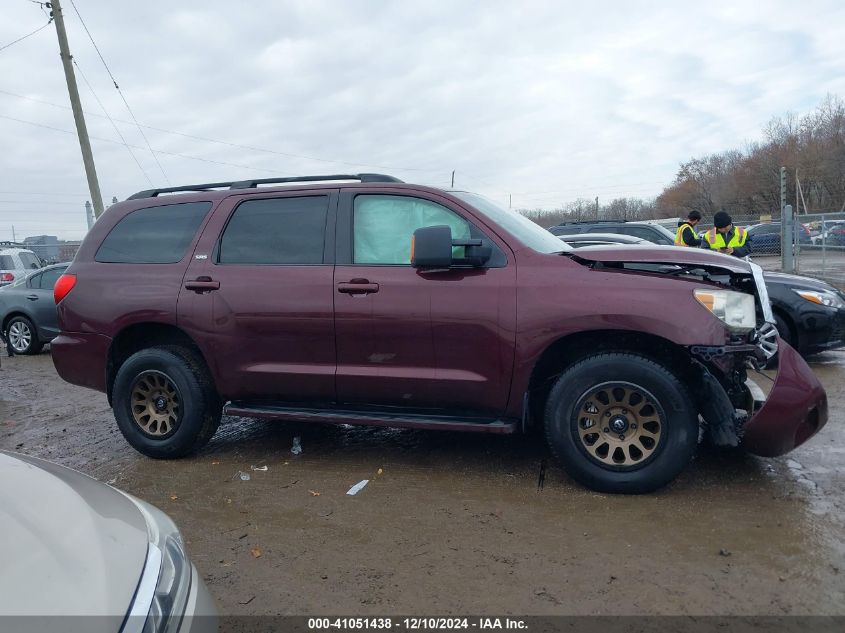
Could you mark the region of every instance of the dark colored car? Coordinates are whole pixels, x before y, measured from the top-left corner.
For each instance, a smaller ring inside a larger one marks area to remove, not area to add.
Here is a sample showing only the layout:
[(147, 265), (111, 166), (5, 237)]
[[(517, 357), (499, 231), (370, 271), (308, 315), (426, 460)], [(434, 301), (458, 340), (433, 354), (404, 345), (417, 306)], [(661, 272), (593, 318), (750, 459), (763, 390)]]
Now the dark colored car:
[[(760, 266), (718, 253), (671, 247), (588, 247), (574, 250), (526, 218), (472, 193), (407, 184), (387, 175), (361, 174), (203, 184), (146, 191), (110, 207), (89, 231), (72, 264), (54, 287), (62, 334), (53, 341), (53, 360), (62, 378), (106, 393), (121, 431), (132, 447), (153, 458), (176, 458), (198, 450), (215, 434), (223, 408), (228, 414), (269, 419), (499, 433), (523, 432), (542, 425), (551, 448), (574, 479), (597, 490), (633, 493), (651, 491), (671, 481), (691, 459), (698, 443), (700, 414), (712, 441), (766, 456), (783, 455), (815, 434), (827, 421), (826, 393), (803, 359), (784, 342), (778, 350), (780, 369), (766, 401), (755, 402), (746, 370), (770, 358), (764, 337), (773, 319)], [(669, 265), (671, 274), (654, 273), (655, 263)]]
[(17, 354), (36, 354), (40, 352), (44, 344), (49, 343), (58, 335), (59, 331), (53, 293), (55, 283), (68, 267), (67, 262), (48, 267), (20, 278), (11, 284), (0, 289), (0, 321), (7, 340)]
[(574, 222), (561, 224), (548, 229), (551, 233), (558, 236), (591, 233), (611, 234), (616, 233), (636, 237), (660, 245), (674, 245), (674, 234), (663, 226), (638, 222), (606, 221), (585, 221), (583, 222)]
[(778, 273), (766, 272), (764, 275), (774, 313), (777, 328), (782, 338), (801, 353), (807, 355), (845, 346), (845, 293), (824, 282), (807, 277)]
[[(781, 337), (804, 356), (845, 346), (845, 294), (827, 283), (811, 278), (764, 271), (764, 277), (774, 314), (776, 327)], [(575, 248), (591, 245), (634, 244), (646, 241), (628, 235), (598, 234), (582, 233), (573, 235), (564, 235), (559, 238)]]
[[(781, 222), (770, 222), (747, 227), (748, 234), (750, 239), (750, 248), (752, 254), (761, 255), (776, 255), (781, 253)], [(802, 224), (797, 224), (797, 236), (799, 244), (812, 244), (811, 234), (808, 228)]]
[(839, 225), (841, 226), (836, 226), (830, 229), (825, 240), (826, 244), (841, 246), (845, 246), (845, 225)]

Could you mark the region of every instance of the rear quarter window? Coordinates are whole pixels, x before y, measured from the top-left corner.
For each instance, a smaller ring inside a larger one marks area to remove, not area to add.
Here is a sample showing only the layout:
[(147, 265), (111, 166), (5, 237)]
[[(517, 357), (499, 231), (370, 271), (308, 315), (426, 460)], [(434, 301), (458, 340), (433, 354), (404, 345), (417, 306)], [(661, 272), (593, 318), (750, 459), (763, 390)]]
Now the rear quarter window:
[(34, 270), (41, 268), (41, 263), (39, 259), (32, 253), (26, 252), (20, 252), (19, 255), (25, 269)]
[(200, 225), (212, 206), (212, 202), (196, 202), (143, 208), (133, 211), (120, 220), (106, 237), (96, 253), (95, 261), (103, 263), (140, 263), (161, 264), (176, 263), (182, 260)]
[(0, 255), (0, 270), (11, 270), (15, 269), (15, 263), (12, 256), (6, 255)]

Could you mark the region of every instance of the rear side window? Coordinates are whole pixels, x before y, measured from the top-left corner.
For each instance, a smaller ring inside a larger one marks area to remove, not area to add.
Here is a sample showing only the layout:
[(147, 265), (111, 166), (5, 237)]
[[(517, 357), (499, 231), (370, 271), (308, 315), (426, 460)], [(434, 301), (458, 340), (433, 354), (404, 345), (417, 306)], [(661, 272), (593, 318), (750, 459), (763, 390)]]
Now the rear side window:
[(12, 256), (6, 255), (0, 255), (0, 269), (5, 270), (15, 270), (15, 264)]
[(20, 252), (19, 255), (23, 264), (25, 269), (34, 270), (41, 268), (41, 262), (34, 254), (26, 252)]
[(38, 276), (40, 278), (40, 282), (36, 282), (34, 278), (31, 283), (32, 288), (39, 287), (42, 289), (51, 290), (53, 289), (58, 278), (65, 272), (66, 268), (58, 268), (45, 271), (45, 272)]
[(323, 263), (326, 226), (329, 200), (328, 196), (306, 196), (252, 200), (241, 203), (235, 210), (222, 235), (217, 261), (222, 264), (264, 264), (303, 265)]
[(145, 208), (134, 211), (125, 216), (110, 232), (98, 250), (95, 259), (98, 263), (143, 263), (160, 264), (175, 263), (182, 260), (201, 223), (212, 206), (212, 202), (194, 202)]

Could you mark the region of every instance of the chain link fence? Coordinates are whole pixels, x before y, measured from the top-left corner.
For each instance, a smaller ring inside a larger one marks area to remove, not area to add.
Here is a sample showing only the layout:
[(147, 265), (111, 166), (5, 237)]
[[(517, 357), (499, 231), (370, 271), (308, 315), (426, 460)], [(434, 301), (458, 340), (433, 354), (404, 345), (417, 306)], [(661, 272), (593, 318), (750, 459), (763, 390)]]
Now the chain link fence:
[[(819, 278), (845, 289), (845, 213), (803, 214), (794, 217), (794, 229), (792, 243), (794, 271), (790, 265), (788, 253), (784, 253), (784, 244), (791, 242), (784, 237), (784, 225), (778, 212), (772, 215), (742, 216), (733, 216), (734, 225), (747, 229), (752, 260), (761, 265), (765, 270), (784, 271), (784, 263), (786, 259), (788, 272)], [(711, 228), (711, 224), (702, 223), (696, 229), (701, 234)]]

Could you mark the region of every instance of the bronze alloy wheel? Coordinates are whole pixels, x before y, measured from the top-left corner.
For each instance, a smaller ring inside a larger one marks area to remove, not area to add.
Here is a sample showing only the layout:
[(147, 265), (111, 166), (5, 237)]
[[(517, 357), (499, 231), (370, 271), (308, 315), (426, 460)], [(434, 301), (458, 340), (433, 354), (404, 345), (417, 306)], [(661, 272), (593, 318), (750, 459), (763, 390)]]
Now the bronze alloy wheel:
[(591, 458), (603, 465), (623, 469), (636, 467), (648, 460), (659, 446), (664, 436), (664, 415), (656, 400), (647, 390), (630, 383), (606, 383), (592, 388), (579, 399), (576, 409), (578, 434), (582, 447)]
[(131, 403), (133, 420), (147, 436), (158, 439), (171, 435), (177, 429), (181, 416), (181, 399), (178, 389), (170, 378), (163, 373), (156, 371), (145, 371), (136, 378), (131, 390)]

